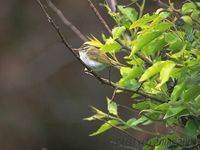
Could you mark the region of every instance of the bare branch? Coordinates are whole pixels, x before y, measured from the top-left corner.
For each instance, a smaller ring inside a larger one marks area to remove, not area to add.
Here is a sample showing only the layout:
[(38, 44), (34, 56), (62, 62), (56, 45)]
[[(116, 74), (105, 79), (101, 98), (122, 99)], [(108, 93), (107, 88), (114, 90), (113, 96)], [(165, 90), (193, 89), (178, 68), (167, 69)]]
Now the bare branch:
[(88, 0), (88, 2), (90, 6), (90, 7), (93, 11), (99, 20), (104, 26), (109, 33), (111, 36), (112, 34), (112, 32), (110, 28), (107, 23), (103, 18), (94, 5), (91, 0)]
[(92, 75), (96, 77), (99, 81), (103, 83), (105, 82), (104, 79), (100, 78), (96, 73), (92, 71), (92, 69), (85, 64), (80, 58), (78, 54), (74, 50), (69, 43), (68, 43), (63, 34), (60, 30), (60, 29), (51, 17), (46, 10), (44, 6), (41, 2), (40, 0), (35, 0), (38, 2), (44, 13), (47, 18), (48, 22), (51, 24), (54, 29), (58, 34), (61, 39), (62, 42), (70, 51), (80, 63), (92, 73)]
[(59, 10), (51, 1), (52, 0), (46, 0), (47, 3), (50, 8), (56, 13), (63, 23), (73, 31), (81, 40), (85, 42), (89, 40), (83, 35), (79, 29), (75, 26), (63, 15), (62, 11)]
[(118, 90), (117, 87), (115, 87), (111, 98), (111, 101), (113, 101), (115, 97), (117, 90)]

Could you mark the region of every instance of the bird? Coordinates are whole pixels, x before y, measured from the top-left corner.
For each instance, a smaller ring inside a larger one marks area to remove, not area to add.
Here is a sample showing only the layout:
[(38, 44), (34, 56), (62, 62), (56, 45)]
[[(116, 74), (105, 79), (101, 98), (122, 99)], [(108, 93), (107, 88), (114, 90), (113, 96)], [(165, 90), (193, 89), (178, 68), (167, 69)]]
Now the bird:
[(89, 67), (94, 71), (97, 72), (104, 70), (107, 67), (112, 66), (118, 69), (125, 66), (116, 60), (112, 59), (104, 52), (97, 48), (93, 46), (88, 45), (84, 45), (77, 49), (76, 49), (79, 53), (80, 59)]

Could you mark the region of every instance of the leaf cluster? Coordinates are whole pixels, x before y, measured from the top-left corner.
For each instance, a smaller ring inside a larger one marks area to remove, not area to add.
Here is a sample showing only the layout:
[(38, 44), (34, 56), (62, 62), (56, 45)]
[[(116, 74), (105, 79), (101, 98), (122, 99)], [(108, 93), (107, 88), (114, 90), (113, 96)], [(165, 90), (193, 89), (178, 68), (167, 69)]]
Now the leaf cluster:
[[(104, 124), (95, 132), (91, 136), (96, 135), (104, 132), (112, 128), (118, 128), (124, 131), (128, 129), (132, 129), (149, 134), (153, 135), (153, 138), (148, 141), (156, 150), (163, 149), (177, 149), (186, 148), (197, 144), (200, 134), (200, 59), (200, 25), (196, 20), (200, 20), (200, 11), (197, 7), (200, 3), (193, 4), (189, 2), (184, 4), (178, 11), (178, 14), (174, 13), (172, 4), (166, 9), (161, 8), (152, 14), (145, 14), (140, 17), (141, 12), (139, 12), (134, 8), (130, 7), (126, 7), (119, 5), (117, 12), (112, 12), (107, 5), (108, 12), (116, 23), (112, 30), (112, 34), (109, 38), (102, 34), (102, 40), (93, 37), (86, 43), (96, 47), (105, 52), (111, 54), (122, 53), (127, 50), (118, 42), (119, 38), (126, 46), (132, 49), (124, 58), (127, 66), (120, 69), (121, 78), (116, 84), (120, 87), (124, 87), (133, 90), (139, 90), (157, 97), (163, 100), (163, 103), (154, 100), (134, 93), (131, 98), (134, 101), (130, 109), (139, 112), (137, 117), (130, 118), (125, 121), (120, 117), (118, 111), (119, 105), (114, 101), (107, 98), (108, 114), (94, 108), (95, 115), (85, 120), (103, 120)], [(141, 126), (158, 123), (156, 122), (162, 122), (166, 128), (177, 128), (182, 132), (179, 134), (173, 134), (174, 130), (169, 131), (168, 135), (163, 135), (160, 133), (152, 133), (141, 128)], [(138, 51), (152, 62), (151, 66), (147, 65), (143, 60), (136, 55)], [(190, 142), (178, 142), (181, 140), (183, 141), (190, 138)], [(148, 150), (148, 146), (144, 146), (144, 150)]]

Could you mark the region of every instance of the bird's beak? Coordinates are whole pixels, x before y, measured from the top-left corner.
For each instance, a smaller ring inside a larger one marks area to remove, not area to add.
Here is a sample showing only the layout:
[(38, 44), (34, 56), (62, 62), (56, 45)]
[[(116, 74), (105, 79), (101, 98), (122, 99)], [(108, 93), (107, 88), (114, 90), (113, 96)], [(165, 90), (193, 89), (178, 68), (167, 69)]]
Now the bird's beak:
[(79, 49), (73, 48), (74, 51), (82, 51)]

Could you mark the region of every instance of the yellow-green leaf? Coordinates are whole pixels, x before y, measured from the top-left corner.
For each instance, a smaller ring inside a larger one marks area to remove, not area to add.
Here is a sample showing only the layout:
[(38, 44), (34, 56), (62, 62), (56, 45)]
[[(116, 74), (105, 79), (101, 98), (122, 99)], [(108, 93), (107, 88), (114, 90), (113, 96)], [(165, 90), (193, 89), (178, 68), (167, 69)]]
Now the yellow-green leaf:
[(120, 122), (116, 120), (110, 120), (108, 121), (101, 126), (97, 131), (91, 134), (90, 135), (90, 136), (94, 136), (102, 133), (112, 128), (112, 126), (116, 126), (116, 125), (120, 124)]
[(154, 75), (160, 72), (160, 71), (165, 63), (165, 61), (159, 61), (161, 62), (156, 62), (153, 66), (149, 67), (144, 73), (139, 80), (140, 82), (144, 81), (148, 79)]
[(99, 48), (103, 46), (103, 45), (96, 37), (92, 36), (92, 37), (88, 39), (90, 40), (84, 43), (86, 44), (97, 47)]
[(94, 112), (96, 114), (90, 117), (86, 118), (82, 119), (84, 120), (91, 121), (98, 119), (106, 118), (108, 115), (107, 114), (92, 106), (91, 107)]
[(112, 30), (113, 39), (116, 39), (120, 37), (123, 33), (124, 31), (125, 33), (126, 28), (123, 26), (119, 27), (116, 27), (113, 29)]
[(133, 23), (130, 27), (130, 29), (137, 28), (135, 27), (140, 27), (147, 24), (148, 23), (152, 21), (157, 17), (158, 17), (158, 15), (154, 15), (150, 16), (151, 15), (147, 14), (145, 15), (140, 19), (134, 22)]
[(111, 101), (108, 97), (107, 99), (107, 107), (110, 114), (117, 115), (118, 113), (117, 108), (117, 104), (113, 101)]
[(179, 106), (179, 107), (172, 108), (174, 107), (172, 107), (168, 109), (166, 114), (165, 115), (163, 119), (167, 119), (176, 115), (180, 113), (184, 110), (187, 109), (183, 106)]
[(161, 82), (155, 87), (158, 88), (160, 87), (169, 80), (170, 76), (170, 75), (172, 71), (176, 65), (174, 62), (170, 61), (166, 61), (164, 65), (161, 70), (160, 74), (160, 78)]
[(113, 39), (111, 37), (105, 41), (107, 42), (99, 49), (105, 52), (112, 52), (110, 53), (115, 52), (116, 52), (120, 50), (121, 49), (121, 45)]
[(139, 36), (136, 40), (132, 42), (133, 48), (131, 54), (131, 56), (135, 54), (136, 52), (140, 50), (149, 43), (153, 40), (158, 37), (163, 33), (159, 31), (151, 30), (153, 31), (150, 31), (146, 33)]

